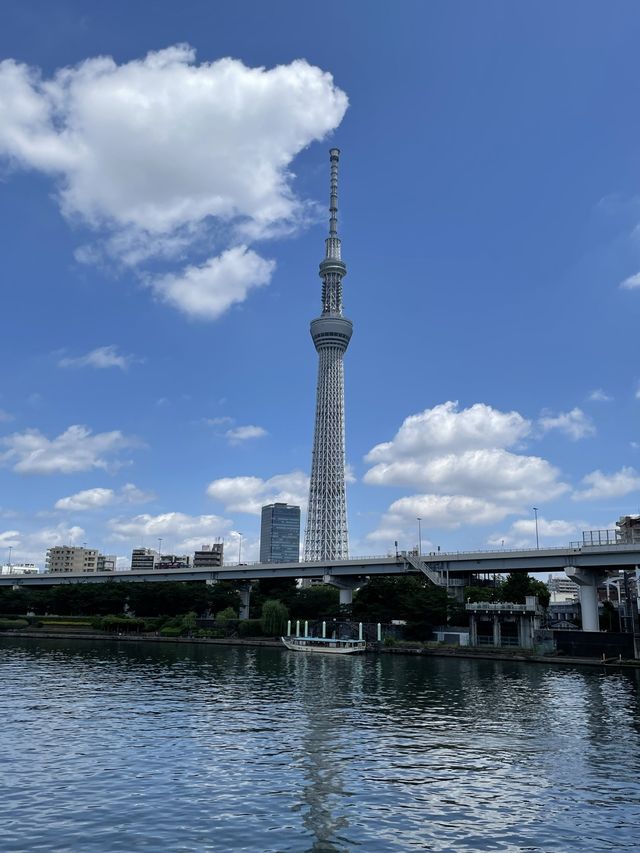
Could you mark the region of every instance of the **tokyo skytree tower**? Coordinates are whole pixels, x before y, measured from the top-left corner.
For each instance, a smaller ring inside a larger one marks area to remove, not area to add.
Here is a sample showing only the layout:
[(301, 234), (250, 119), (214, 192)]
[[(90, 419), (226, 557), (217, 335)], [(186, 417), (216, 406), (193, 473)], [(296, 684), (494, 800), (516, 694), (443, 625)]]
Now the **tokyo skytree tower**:
[(304, 548), (304, 561), (348, 558), (348, 537), (345, 486), (345, 443), (343, 358), (352, 334), (352, 322), (342, 316), (342, 280), (347, 271), (341, 256), (341, 243), (337, 231), (339, 149), (333, 148), (330, 152), (330, 208), (329, 235), (325, 242), (325, 257), (320, 264), (319, 273), (322, 280), (322, 315), (311, 322), (310, 331), (319, 357), (314, 438), (307, 521)]

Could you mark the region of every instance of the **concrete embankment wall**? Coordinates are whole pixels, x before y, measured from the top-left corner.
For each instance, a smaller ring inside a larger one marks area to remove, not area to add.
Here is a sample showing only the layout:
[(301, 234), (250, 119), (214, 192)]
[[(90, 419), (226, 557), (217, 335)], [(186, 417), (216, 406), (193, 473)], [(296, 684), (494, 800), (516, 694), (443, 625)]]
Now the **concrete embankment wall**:
[[(490, 650), (465, 647), (439, 647), (398, 644), (391, 646), (375, 643), (367, 647), (367, 654), (449, 657), (484, 660), (501, 660), (519, 662), (606, 667), (623, 667), (640, 668), (640, 661), (611, 658), (604, 660), (589, 658), (563, 656), (537, 655), (519, 650), (510, 651), (502, 649)], [(25, 638), (39, 640), (82, 640), (114, 642), (148, 642), (179, 645), (191, 645), (265, 647), (284, 649), (279, 639), (263, 638), (192, 638), (186, 637), (170, 638), (151, 635), (72, 631), (53, 631), (8, 630), (0, 632), (0, 638), (17, 639)], [(294, 654), (303, 654), (303, 652), (290, 652)]]

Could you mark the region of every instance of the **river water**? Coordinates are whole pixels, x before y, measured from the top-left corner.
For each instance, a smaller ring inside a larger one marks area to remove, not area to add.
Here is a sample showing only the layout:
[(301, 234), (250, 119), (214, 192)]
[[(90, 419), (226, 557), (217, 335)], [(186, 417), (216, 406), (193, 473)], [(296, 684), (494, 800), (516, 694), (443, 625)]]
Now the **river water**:
[(640, 851), (640, 677), (635, 673), (518, 663), (392, 656), (339, 658), (261, 648), (1, 639), (0, 644), (0, 851), (15, 851), (315, 851), (454, 851)]

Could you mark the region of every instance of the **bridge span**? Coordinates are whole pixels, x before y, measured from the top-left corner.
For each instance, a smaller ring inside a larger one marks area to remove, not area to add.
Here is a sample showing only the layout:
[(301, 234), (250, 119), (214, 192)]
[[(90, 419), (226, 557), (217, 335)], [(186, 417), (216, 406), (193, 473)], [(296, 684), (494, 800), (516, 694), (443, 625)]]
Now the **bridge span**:
[(564, 572), (579, 585), (583, 630), (598, 631), (597, 587), (610, 571), (633, 570), (640, 566), (640, 544), (609, 544), (543, 549), (477, 551), (467, 552), (438, 552), (419, 555), (414, 552), (403, 552), (390, 556), (371, 556), (342, 560), (272, 564), (251, 564), (229, 565), (218, 568), (189, 568), (86, 573), (50, 573), (0, 576), (0, 586), (24, 587), (47, 587), (62, 584), (78, 583), (179, 581), (200, 582), (236, 581), (242, 599), (241, 618), (248, 618), (251, 580), (281, 578), (322, 579), (340, 590), (341, 604), (351, 604), (353, 590), (364, 584), (368, 578), (382, 575), (423, 574), (434, 584), (446, 588), (450, 595), (462, 600), (464, 586), (470, 583), (473, 575), (518, 572)]

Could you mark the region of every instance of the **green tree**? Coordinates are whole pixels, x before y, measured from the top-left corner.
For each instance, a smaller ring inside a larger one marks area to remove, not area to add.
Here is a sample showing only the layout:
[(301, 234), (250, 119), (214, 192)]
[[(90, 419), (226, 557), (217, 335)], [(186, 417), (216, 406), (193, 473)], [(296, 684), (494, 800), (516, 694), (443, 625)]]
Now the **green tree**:
[(403, 620), (415, 624), (434, 625), (446, 621), (447, 611), (447, 594), (445, 589), (433, 585), (426, 578), (414, 576), (390, 576), (373, 578), (355, 594), (353, 608), (353, 617), (361, 621), (376, 622), (389, 622), (393, 620)]
[(228, 607), (218, 613), (217, 613), (215, 617), (216, 621), (220, 621), (224, 622), (238, 619), (238, 614), (232, 607)]
[(330, 585), (323, 584), (299, 589), (290, 606), (292, 618), (304, 620), (335, 618), (340, 615), (339, 594), (338, 589)]
[(288, 609), (280, 600), (271, 599), (264, 602), (262, 609), (262, 625), (264, 633), (269, 636), (278, 636), (284, 634), (289, 614)]
[(196, 626), (197, 615), (194, 611), (190, 611), (182, 617), (182, 627), (187, 634), (191, 634), (195, 630)]
[(521, 604), (525, 604), (525, 598), (529, 593), (529, 583), (530, 579), (528, 573), (524, 572), (511, 572), (503, 583), (500, 588), (500, 601)]

